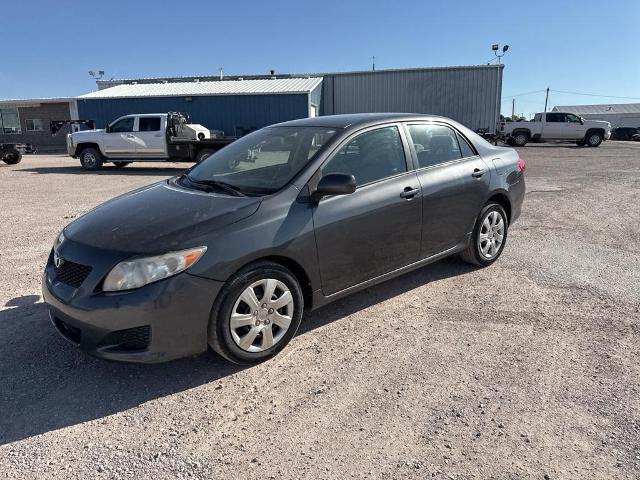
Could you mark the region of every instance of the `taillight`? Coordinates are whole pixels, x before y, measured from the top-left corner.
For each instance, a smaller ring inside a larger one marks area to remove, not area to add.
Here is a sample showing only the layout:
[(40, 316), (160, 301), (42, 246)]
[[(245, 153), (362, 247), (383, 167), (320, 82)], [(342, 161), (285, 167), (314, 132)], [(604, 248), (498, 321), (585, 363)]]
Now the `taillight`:
[(518, 166), (521, 172), (524, 173), (526, 169), (526, 164), (524, 160), (523, 159), (519, 159), (518, 162)]

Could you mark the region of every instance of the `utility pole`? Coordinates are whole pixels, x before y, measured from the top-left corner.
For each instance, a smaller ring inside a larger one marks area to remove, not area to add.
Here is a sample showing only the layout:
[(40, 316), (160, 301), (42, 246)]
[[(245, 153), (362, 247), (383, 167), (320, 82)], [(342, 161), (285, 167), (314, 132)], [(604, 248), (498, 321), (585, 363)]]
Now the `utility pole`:
[(493, 44), (492, 49), (494, 53), (498, 60), (497, 66), (496, 81), (496, 118), (492, 129), (492, 133), (497, 133), (497, 124), (500, 118), (501, 103), (500, 94), (500, 83), (501, 63), (501, 59), (506, 53), (509, 48), (509, 45), (504, 45), (502, 49), (500, 54), (499, 51), (500, 47), (499, 44)]
[(512, 100), (512, 119), (514, 118), (515, 106), (515, 96)]
[(547, 108), (549, 92), (549, 88), (547, 87), (546, 92), (545, 105), (544, 110), (545, 114), (547, 112)]
[(372, 61), (372, 71), (375, 71), (375, 61), (376, 57), (374, 56), (370, 57), (370, 58)]

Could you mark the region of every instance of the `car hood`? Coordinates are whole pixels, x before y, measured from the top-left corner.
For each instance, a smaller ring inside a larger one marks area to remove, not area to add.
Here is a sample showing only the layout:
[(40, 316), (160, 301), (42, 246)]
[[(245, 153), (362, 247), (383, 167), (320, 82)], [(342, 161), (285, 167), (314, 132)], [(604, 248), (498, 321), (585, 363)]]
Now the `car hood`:
[(605, 127), (609, 127), (610, 129), (611, 125), (610, 122), (606, 121), (596, 120), (586, 120), (585, 123), (589, 125), (593, 125)]
[(158, 253), (205, 244), (221, 228), (251, 215), (257, 211), (261, 201), (261, 197), (236, 197), (185, 189), (174, 185), (171, 181), (162, 181), (115, 198), (99, 206), (76, 220), (65, 228), (65, 236), (76, 242), (105, 250), (114, 250), (136, 254)]

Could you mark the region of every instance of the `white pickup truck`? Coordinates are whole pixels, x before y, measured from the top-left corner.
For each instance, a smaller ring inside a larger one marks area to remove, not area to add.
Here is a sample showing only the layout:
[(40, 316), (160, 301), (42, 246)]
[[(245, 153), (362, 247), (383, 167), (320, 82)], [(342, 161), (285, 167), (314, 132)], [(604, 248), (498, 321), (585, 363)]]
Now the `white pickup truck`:
[(117, 167), (121, 168), (134, 161), (199, 161), (234, 141), (236, 137), (215, 136), (211, 138), (209, 130), (197, 124), (189, 124), (187, 114), (170, 112), (161, 114), (137, 114), (120, 117), (108, 125), (106, 129), (98, 129), (75, 132), (67, 135), (67, 152), (74, 158), (79, 158), (83, 168), (93, 171), (101, 169), (104, 163), (111, 162)]
[(609, 140), (611, 133), (611, 124), (605, 121), (587, 120), (572, 113), (549, 112), (545, 113), (536, 113), (533, 120), (520, 122), (499, 122), (498, 127), (498, 137), (506, 141), (509, 145), (521, 147), (530, 141), (539, 142), (550, 140), (557, 141), (571, 141), (580, 146), (587, 145), (593, 147), (599, 146), (603, 140)]

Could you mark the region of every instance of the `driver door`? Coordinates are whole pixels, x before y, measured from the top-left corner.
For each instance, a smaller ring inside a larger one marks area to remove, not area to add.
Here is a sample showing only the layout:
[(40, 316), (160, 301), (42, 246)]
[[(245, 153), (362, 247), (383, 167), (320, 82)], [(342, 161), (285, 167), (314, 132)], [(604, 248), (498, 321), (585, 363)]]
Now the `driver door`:
[(136, 121), (136, 117), (132, 116), (128, 116), (119, 119), (109, 126), (108, 131), (104, 133), (104, 149), (107, 156), (132, 155), (136, 155), (136, 138), (134, 134), (134, 129)]
[(418, 261), (420, 251), (422, 216), (422, 208), (420, 184), (414, 171), (409, 171), (406, 153), (408, 149), (397, 125), (371, 129), (347, 139), (334, 155), (321, 167), (321, 174), (344, 173), (355, 175), (357, 187), (353, 194), (323, 197), (314, 208), (313, 218), (322, 284), (323, 295), (327, 296)]

